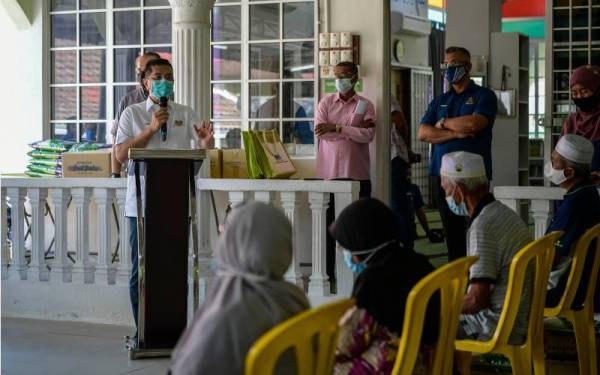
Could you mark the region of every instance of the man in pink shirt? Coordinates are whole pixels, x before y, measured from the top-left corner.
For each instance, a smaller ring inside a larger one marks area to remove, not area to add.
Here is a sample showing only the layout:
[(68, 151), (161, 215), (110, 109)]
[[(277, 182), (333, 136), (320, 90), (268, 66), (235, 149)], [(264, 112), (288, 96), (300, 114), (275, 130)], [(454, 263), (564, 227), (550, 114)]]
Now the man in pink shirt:
[[(335, 82), (338, 93), (324, 97), (319, 103), (315, 119), (315, 133), (318, 139), (317, 169), (316, 173), (317, 177), (327, 180), (351, 180), (360, 181), (360, 197), (369, 197), (371, 193), (369, 144), (374, 138), (376, 117), (373, 104), (367, 99), (359, 95), (353, 90), (358, 78), (358, 67), (352, 62), (342, 62), (335, 66), (334, 71), (336, 78)], [(332, 282), (335, 277), (335, 241), (328, 233), (327, 246), (327, 274)], [(335, 220), (334, 194), (331, 194), (327, 217), (328, 226)]]
[(327, 96), (320, 101), (315, 118), (315, 132), (319, 140), (317, 159), (317, 177), (327, 180), (343, 179), (361, 181), (361, 197), (371, 196), (369, 143), (375, 138), (375, 122), (376, 118), (373, 104), (367, 99), (357, 94), (353, 89), (358, 79), (358, 70), (356, 65), (350, 62), (342, 62), (333, 69), (336, 77), (336, 88), (338, 93)]

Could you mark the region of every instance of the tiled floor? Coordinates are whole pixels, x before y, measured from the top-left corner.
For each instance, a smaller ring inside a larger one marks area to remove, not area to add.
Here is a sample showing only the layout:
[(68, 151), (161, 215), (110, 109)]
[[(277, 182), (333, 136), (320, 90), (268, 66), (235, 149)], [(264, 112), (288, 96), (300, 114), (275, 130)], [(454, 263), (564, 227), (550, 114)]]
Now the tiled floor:
[[(417, 221), (417, 232), (420, 237), (419, 239), (415, 241), (415, 250), (418, 252), (427, 256), (435, 267), (439, 267), (447, 263), (447, 251), (445, 242), (439, 243), (430, 243), (426, 237), (425, 239), (425, 234), (420, 224)], [(438, 211), (436, 210), (427, 209), (425, 212), (428, 219), (428, 222), (431, 229), (441, 229), (442, 226)]]
[(125, 327), (106, 325), (8, 318), (1, 318), (1, 373), (8, 375), (65, 375), (69, 374), (81, 375), (142, 374), (147, 375), (166, 374), (169, 363), (169, 359), (130, 361), (124, 347), (123, 336), (130, 333), (131, 328)]

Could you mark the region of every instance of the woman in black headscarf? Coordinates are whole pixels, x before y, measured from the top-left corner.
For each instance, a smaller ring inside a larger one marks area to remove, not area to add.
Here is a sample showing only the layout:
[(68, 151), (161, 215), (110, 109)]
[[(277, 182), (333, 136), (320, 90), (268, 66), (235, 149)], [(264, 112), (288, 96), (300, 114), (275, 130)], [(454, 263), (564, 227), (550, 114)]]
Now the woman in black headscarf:
[[(347, 265), (353, 272), (358, 273), (353, 290), (353, 296), (356, 300), (356, 307), (348, 311), (342, 320), (335, 372), (337, 374), (390, 374), (393, 367), (404, 320), (405, 304), (409, 293), (413, 286), (434, 269), (425, 256), (403, 247), (399, 240), (401, 231), (393, 212), (379, 200), (367, 198), (355, 202), (344, 209), (330, 229), (332, 235), (344, 250), (344, 259)], [(439, 295), (435, 294), (428, 307), (422, 340), (424, 344), (434, 343), (437, 338), (439, 319)]]

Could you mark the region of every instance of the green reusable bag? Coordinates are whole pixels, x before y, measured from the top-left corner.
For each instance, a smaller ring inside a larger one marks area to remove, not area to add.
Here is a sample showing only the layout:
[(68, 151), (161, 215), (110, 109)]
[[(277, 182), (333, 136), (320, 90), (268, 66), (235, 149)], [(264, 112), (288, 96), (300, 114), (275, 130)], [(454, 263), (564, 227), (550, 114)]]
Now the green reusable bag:
[(297, 171), (289, 156), (278, 134), (277, 130), (271, 129), (273, 130), (256, 131), (257, 147), (260, 150), (257, 153), (260, 165), (267, 178), (272, 179), (287, 179)]
[(246, 159), (246, 163), (248, 178), (253, 179), (260, 179), (265, 177), (258, 159), (256, 152), (256, 138), (252, 131), (242, 131), (242, 137), (244, 144), (245, 153)]

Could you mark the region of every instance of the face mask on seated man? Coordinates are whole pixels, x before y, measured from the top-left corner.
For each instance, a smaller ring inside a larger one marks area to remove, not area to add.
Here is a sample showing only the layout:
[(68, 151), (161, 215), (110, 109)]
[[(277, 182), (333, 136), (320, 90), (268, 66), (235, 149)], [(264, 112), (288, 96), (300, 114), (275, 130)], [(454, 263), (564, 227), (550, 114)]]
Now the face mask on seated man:
[(581, 176), (576, 172), (585, 170), (589, 173), (590, 165), (594, 151), (592, 143), (584, 137), (573, 134), (568, 134), (560, 138), (551, 156), (551, 160), (546, 163), (544, 167), (544, 174), (547, 179), (554, 184), (564, 188), (568, 188), (570, 184), (566, 182), (578, 177), (587, 177)]

